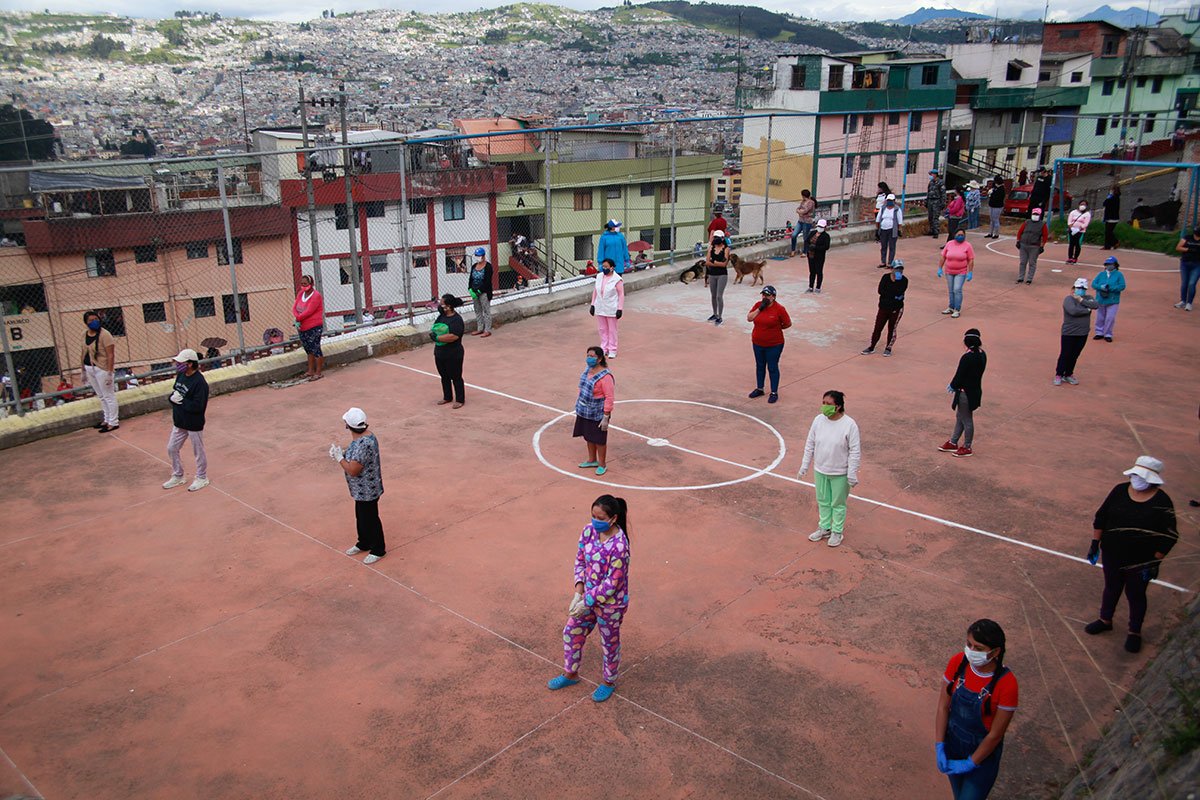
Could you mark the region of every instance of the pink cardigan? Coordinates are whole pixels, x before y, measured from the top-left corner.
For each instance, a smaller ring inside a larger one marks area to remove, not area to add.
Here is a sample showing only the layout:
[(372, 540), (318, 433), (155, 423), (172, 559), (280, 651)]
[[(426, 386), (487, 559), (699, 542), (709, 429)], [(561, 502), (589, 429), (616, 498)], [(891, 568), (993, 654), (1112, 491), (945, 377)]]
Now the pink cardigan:
[(300, 324), (300, 331), (306, 331), (323, 325), (324, 311), (322, 295), (314, 289), (307, 301), (302, 300), (303, 290), (298, 293), (293, 308), (293, 315)]

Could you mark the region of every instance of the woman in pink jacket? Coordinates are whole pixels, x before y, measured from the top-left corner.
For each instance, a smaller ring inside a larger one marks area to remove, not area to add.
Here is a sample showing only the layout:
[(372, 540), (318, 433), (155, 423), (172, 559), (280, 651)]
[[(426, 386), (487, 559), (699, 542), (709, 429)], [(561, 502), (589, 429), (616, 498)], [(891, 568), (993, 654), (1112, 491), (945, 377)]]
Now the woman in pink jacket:
[(324, 361), (321, 345), (323, 330), (324, 307), (322, 295), (315, 290), (312, 277), (305, 275), (300, 278), (300, 288), (293, 307), (293, 313), (302, 346), (307, 355), (307, 370), (304, 377), (314, 380), (321, 379)]
[(937, 277), (946, 277), (949, 291), (949, 305), (942, 313), (957, 318), (961, 315), (964, 283), (972, 279), (975, 256), (972, 245), (965, 241), (965, 232), (959, 229), (953, 239), (943, 246)]
[(954, 239), (956, 233), (961, 226), (966, 215), (965, 201), (961, 192), (955, 192), (951, 191), (951, 198), (947, 207), (946, 214), (948, 222), (948, 242)]

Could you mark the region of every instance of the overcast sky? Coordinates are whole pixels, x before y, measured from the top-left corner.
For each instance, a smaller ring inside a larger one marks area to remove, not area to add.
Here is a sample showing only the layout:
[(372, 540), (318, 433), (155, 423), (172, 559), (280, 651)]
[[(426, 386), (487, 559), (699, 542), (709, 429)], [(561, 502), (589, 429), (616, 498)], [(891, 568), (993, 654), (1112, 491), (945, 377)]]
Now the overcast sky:
[[(379, 8), (417, 9), (429, 10), (432, 4), (440, 11), (462, 11), (510, 4), (514, 0), (442, 0), (436, 4), (406, 0), (353, 0), (349, 2), (298, 0), (179, 0), (170, 3), (158, 0), (0, 0), (0, 10), (33, 10), (111, 12), (129, 16), (171, 17), (175, 10), (182, 8), (219, 12), (224, 16), (278, 19), (298, 21), (320, 17), (322, 8), (332, 8), (338, 12)], [(996, 13), (999, 3), (956, 0), (953, 6), (944, 0), (880, 0), (844, 10), (834, 5), (800, 9), (793, 0), (760, 0), (756, 2), (736, 0), (722, 0), (729, 4), (752, 5), (787, 13), (801, 13), (827, 19), (893, 19), (923, 6), (953, 8), (991, 15)], [(1054, 0), (1050, 5), (1050, 19), (1074, 19), (1104, 4), (1104, 0)], [(1006, 15), (1012, 17), (1030, 14), (1040, 17), (1045, 7), (1045, 0), (1006, 0), (1002, 5)], [(616, 5), (620, 0), (563, 0), (556, 4), (577, 8), (596, 8)], [(1118, 9), (1131, 7), (1146, 8), (1147, 4), (1113, 2), (1108, 3)], [(1167, 0), (1152, 0), (1148, 5), (1152, 11), (1161, 12)]]

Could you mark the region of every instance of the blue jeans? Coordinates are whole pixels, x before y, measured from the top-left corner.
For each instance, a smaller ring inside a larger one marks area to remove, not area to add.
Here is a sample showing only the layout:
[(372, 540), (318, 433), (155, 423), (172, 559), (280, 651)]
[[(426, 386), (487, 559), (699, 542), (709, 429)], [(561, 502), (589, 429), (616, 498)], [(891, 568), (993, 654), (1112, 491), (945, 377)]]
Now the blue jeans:
[(948, 305), (951, 309), (961, 311), (963, 296), (963, 290), (966, 280), (966, 273), (954, 275), (950, 274), (946, 274), (946, 278), (948, 286), (949, 301)]
[(798, 222), (795, 230), (793, 234), (791, 246), (792, 251), (796, 250), (798, 241), (802, 243), (802, 252), (807, 255), (807, 245), (808, 237), (813, 227), (813, 223)]
[(1180, 265), (1181, 282), (1180, 293), (1180, 302), (1189, 303), (1193, 303), (1195, 299), (1197, 284), (1200, 279), (1200, 263), (1192, 262), (1188, 262), (1181, 260)]
[(980, 209), (968, 209), (967, 225), (966, 228), (972, 230), (980, 226)]
[(771, 393), (777, 393), (778, 389), (780, 373), (779, 368), (779, 362), (784, 345), (767, 346), (752, 345), (756, 363), (756, 388), (760, 389), (764, 388), (764, 379), (768, 372), (770, 377), (770, 389)]

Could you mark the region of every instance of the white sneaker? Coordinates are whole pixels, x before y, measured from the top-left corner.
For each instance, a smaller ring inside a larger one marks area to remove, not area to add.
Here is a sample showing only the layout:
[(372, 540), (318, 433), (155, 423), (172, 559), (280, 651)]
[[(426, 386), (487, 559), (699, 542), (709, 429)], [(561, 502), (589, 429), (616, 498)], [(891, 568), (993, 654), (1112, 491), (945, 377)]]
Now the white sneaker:
[(1174, 303), (1174, 308), (1180, 309), (1184, 308), (1187, 304), (1183, 301), (1181, 301), (1175, 304)]
[(188, 492), (195, 492), (207, 487), (210, 483), (209, 479), (200, 477), (196, 477), (188, 488)]
[(614, 351), (615, 352), (610, 352), (606, 353), (606, 357), (609, 358), (616, 358), (618, 354)]
[(184, 484), (186, 481), (185, 477), (181, 476), (173, 476), (161, 485), (163, 489), (170, 489)]
[(367, 565), (373, 564), (380, 560), (384, 556), (379, 556), (372, 554), (365, 557), (362, 564)]
[(819, 528), (809, 535), (808, 539), (813, 542), (820, 542), (821, 540), (831, 536), (831, 530)]
[(828, 545), (831, 547), (837, 547), (842, 543), (843, 539), (843, 533), (839, 532), (833, 532), (829, 538)]
[(958, 318), (962, 315), (961, 314), (959, 310), (955, 310), (950, 314), (951, 318)]
[(941, 312), (940, 313), (944, 315), (949, 315), (953, 313), (954, 309), (947, 307), (946, 309)]
[(1193, 310), (1193, 304), (1191, 303), (1187, 303), (1184, 308), (1185, 310), (1189, 312)]
[(343, 552), (348, 556), (353, 556), (363, 552), (361, 549), (356, 546), (352, 546)]

